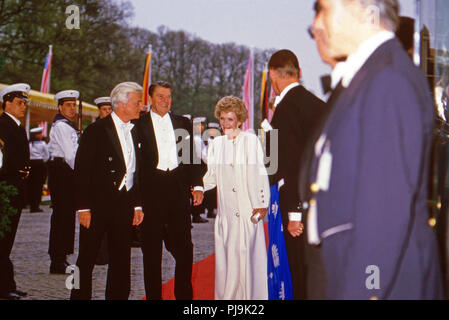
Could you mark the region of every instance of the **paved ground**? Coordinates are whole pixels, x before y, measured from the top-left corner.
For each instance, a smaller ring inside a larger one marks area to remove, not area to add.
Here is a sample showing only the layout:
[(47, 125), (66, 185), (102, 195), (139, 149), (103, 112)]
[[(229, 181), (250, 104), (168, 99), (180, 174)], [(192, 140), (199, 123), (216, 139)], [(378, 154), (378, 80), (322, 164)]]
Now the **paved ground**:
[[(18, 288), (28, 292), (28, 296), (23, 299), (34, 300), (61, 300), (68, 299), (70, 293), (65, 284), (68, 275), (53, 275), (49, 274), (50, 261), (47, 253), (51, 212), (48, 206), (42, 206), (45, 212), (41, 213), (30, 213), (27, 209), (23, 210), (11, 256), (15, 269), (15, 277)], [(209, 219), (209, 223), (199, 224), (193, 224), (192, 234), (194, 246), (194, 262), (201, 260), (214, 252), (213, 233), (213, 219)], [(141, 248), (132, 248), (132, 266), (130, 299), (139, 300), (145, 295), (144, 290)], [(107, 266), (96, 266), (93, 275), (93, 300), (104, 299), (104, 295)], [(164, 282), (174, 276), (174, 258), (164, 249), (163, 258), (163, 272), (162, 277)], [(78, 251), (78, 225), (77, 228), (74, 255), (69, 256), (69, 263), (75, 263)]]

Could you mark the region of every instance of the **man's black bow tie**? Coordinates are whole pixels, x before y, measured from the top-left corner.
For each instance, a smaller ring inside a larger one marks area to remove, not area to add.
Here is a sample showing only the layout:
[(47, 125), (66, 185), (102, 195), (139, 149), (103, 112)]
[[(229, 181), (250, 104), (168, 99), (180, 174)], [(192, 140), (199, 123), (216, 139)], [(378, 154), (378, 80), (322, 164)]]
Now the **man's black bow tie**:
[(324, 94), (326, 94), (332, 91), (331, 82), (331, 76), (329, 75), (325, 75), (320, 78), (323, 91)]

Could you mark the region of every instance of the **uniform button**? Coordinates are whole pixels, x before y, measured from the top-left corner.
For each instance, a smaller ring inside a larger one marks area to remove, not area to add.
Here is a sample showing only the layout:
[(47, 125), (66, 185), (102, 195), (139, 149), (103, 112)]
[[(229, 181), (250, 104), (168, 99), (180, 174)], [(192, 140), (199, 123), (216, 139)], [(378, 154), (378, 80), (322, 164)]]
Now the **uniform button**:
[(429, 226), (433, 228), (433, 226), (434, 228), (436, 224), (436, 220), (435, 217), (431, 217), (428, 221)]
[(235, 187), (231, 190), (234, 192), (236, 192), (236, 188)]
[(374, 296), (370, 297), (370, 300), (378, 300), (378, 297), (377, 296)]
[(240, 214), (238, 213), (234, 214), (237, 216), (235, 217), (240, 217)]
[(309, 206), (316, 206), (316, 200), (315, 199), (311, 199), (309, 202)]
[(317, 193), (321, 190), (320, 189), (317, 183), (313, 183), (310, 187), (310, 189), (313, 193)]

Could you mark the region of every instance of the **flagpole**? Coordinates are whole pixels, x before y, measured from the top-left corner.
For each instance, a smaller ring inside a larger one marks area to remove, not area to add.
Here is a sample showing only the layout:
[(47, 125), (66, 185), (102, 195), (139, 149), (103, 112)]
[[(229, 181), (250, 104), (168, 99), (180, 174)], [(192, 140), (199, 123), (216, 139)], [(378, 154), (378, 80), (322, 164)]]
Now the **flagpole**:
[(254, 129), (254, 105), (255, 107), (254, 100), (254, 63), (254, 47), (251, 47), (251, 53), (250, 51), (252, 64), (251, 66), (252, 70), (251, 71), (251, 111), (252, 109), (249, 127), (250, 129)]
[[(49, 67), (48, 80), (48, 93), (52, 92), (51, 91), (50, 84), (51, 86), (51, 63)], [(49, 45), (49, 55), (52, 56), (52, 45)]]

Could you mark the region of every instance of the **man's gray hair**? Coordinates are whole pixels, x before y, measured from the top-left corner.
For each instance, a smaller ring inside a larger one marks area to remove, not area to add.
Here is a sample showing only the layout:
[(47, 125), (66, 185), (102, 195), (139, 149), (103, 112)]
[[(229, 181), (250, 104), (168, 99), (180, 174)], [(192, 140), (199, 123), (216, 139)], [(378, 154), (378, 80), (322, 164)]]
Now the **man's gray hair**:
[(369, 10), (369, 8), (375, 8), (379, 15), (379, 21), (383, 27), (390, 31), (395, 32), (399, 25), (399, 16), (400, 6), (398, 0), (358, 0), (363, 6)]
[(143, 91), (143, 87), (138, 84), (134, 82), (124, 82), (115, 86), (110, 95), (111, 97), (112, 103), (112, 107), (115, 109), (118, 105), (119, 102), (128, 103), (128, 94), (133, 92), (140, 93), (140, 95)]

